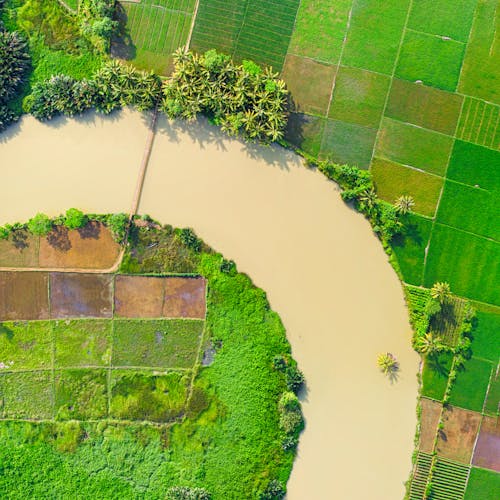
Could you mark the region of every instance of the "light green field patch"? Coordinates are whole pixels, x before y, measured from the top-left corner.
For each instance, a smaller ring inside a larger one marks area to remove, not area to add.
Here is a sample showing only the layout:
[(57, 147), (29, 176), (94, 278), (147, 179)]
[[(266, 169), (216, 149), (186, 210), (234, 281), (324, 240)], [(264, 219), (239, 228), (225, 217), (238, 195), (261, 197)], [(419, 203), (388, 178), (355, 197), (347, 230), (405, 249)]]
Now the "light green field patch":
[(498, 491), (500, 491), (500, 474), (494, 471), (487, 470), (474, 467), (471, 467), (471, 470), (468, 484), (464, 500), (498, 500)]
[(376, 150), (376, 156), (421, 169), (427, 172), (444, 176), (453, 142), (452, 138), (408, 124), (385, 118), (384, 117), (379, 134)]
[(445, 185), (438, 212), (437, 217), (438, 222), (462, 229), (472, 233), (491, 238), (500, 241), (500, 220), (498, 206), (499, 197), (497, 193), (487, 191), (483, 189), (471, 187), (451, 181), (447, 180)]
[(107, 417), (107, 371), (91, 369), (83, 370), (72, 370), (56, 371), (55, 376), (55, 409), (56, 419), (62, 420), (73, 419), (95, 419)]
[[(336, 71), (336, 67), (314, 61), (310, 59), (291, 55), (288, 54), (282, 74), (282, 78), (284, 79), (291, 94), (292, 106), (294, 111), (310, 113), (325, 116), (327, 111), (330, 99), (332, 86)], [(307, 85), (303, 84), (307, 81)]]
[(310, 57), (318, 60), (337, 64), (339, 60), (351, 6), (353, 0), (340, 0), (333, 2), (329, 0), (302, 0), (298, 13), (289, 49), (289, 53)]
[(336, 163), (353, 165), (363, 169), (368, 169), (376, 136), (376, 130), (358, 125), (328, 119), (325, 130), (320, 155), (320, 159), (327, 159)]
[(493, 191), (500, 191), (500, 152), (491, 150), (477, 145), (457, 140), (455, 141), (447, 173), (447, 178), (473, 186), (477, 185), (481, 188)]
[(395, 73), (397, 77), (410, 81), (420, 80), (425, 84), (444, 90), (455, 91), (458, 81), (465, 48), (465, 44), (449, 40), (445, 40), (437, 36), (407, 31), (404, 39)]
[(500, 306), (500, 289), (498, 285), (498, 278), (500, 271), (500, 244), (487, 239), (457, 230), (437, 223), (432, 233), (426, 264), (424, 279), (424, 285), (428, 287), (439, 281), (445, 281), (449, 283), (453, 292), (460, 296)]
[(458, 41), (467, 42), (468, 37), (471, 27), (477, 0), (442, 0), (413, 0), (412, 7), (408, 23), (408, 27), (413, 29), (435, 35), (446, 36)]
[(500, 146), (500, 107), (490, 103), (487, 103), (481, 100), (468, 97), (465, 100), (463, 109), (460, 118), (460, 122), (457, 131), (457, 137), (466, 141), (482, 145), (497, 150)]
[(500, 23), (500, 11), (497, 0), (479, 0), (472, 29), (464, 60), (463, 67), (458, 87), (460, 92), (495, 103), (500, 104), (500, 66), (498, 62), (500, 58), (500, 38), (498, 34), (498, 27)]
[(451, 353), (442, 353), (435, 356), (425, 358), (422, 376), (422, 396), (428, 397), (435, 400), (442, 401), (445, 392), (452, 363), (453, 357)]
[(340, 67), (335, 82), (335, 88), (330, 109), (329, 117), (343, 122), (352, 123), (368, 127), (378, 128), (390, 82), (389, 77), (355, 68)]
[(405, 282), (415, 285), (421, 285), (423, 280), (423, 274), (425, 253), (425, 249), (427, 245), (432, 227), (432, 221), (413, 213), (408, 215), (403, 234), (397, 235), (392, 239), (391, 244), (395, 254)]
[(117, 366), (156, 367), (164, 369), (169, 368), (191, 368), (196, 362), (198, 348), (204, 325), (204, 321), (190, 320), (115, 320), (114, 327), (112, 365)]
[(434, 214), (443, 182), (442, 178), (409, 168), (393, 162), (377, 158), (374, 158), (371, 169), (378, 196), (392, 204), (400, 195), (411, 195), (415, 202), (414, 211), (423, 215), (432, 217)]
[(112, 320), (58, 320), (53, 323), (54, 327), (55, 343), (55, 367), (96, 366), (108, 366), (110, 361), (111, 353), (111, 336)]
[(52, 340), (53, 336), (51, 324), (47, 321), (35, 321), (31, 322), (8, 322), (0, 323), (0, 372), (6, 370), (41, 369), (47, 369), (52, 367)]
[(25, 372), (0, 374), (4, 395), (4, 418), (50, 419), (53, 415), (53, 392), (52, 371), (43, 371), (35, 372)]
[(498, 337), (500, 330), (500, 310), (489, 310), (483, 305), (478, 305), (476, 315), (477, 319), (477, 323), (472, 333), (472, 351), (474, 356), (486, 359), (496, 363), (500, 360), (500, 344), (498, 341)]
[(285, 139), (290, 142), (293, 146), (297, 147), (303, 151), (314, 156), (318, 155), (320, 151), (322, 137), (326, 119), (315, 116), (299, 113), (291, 113), (288, 120), (285, 135)]
[(458, 371), (456, 379), (452, 387), (450, 398), (451, 404), (467, 409), (481, 412), (484, 404), (487, 389), (489, 384), (492, 368), (491, 363), (473, 358), (465, 362), (464, 368)]
[(354, 0), (352, 10), (350, 25), (346, 41), (342, 60), (342, 64), (361, 68), (391, 75), (397, 54), (408, 10), (409, 0), (388, 0), (384, 2), (377, 0)]
[(393, 80), (385, 113), (388, 117), (453, 136), (455, 131), (463, 100), (462, 96), (423, 85), (395, 78)]
[[(495, 416), (500, 416), (500, 370), (493, 365), (492, 374), (484, 408), (484, 412), (490, 415)], [(498, 347), (498, 340), (496, 344)]]

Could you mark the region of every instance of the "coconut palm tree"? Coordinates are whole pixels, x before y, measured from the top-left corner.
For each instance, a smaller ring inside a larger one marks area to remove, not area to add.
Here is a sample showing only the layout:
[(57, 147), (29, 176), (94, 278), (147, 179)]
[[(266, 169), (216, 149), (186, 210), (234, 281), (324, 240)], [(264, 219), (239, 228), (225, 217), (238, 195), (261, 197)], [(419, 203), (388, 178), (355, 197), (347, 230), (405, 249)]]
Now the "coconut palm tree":
[(400, 195), (395, 201), (394, 206), (395, 208), (398, 213), (404, 215), (412, 211), (413, 206), (414, 207), (415, 203), (413, 197), (409, 195)]
[(440, 304), (444, 304), (449, 302), (452, 296), (450, 286), (447, 282), (437, 282), (432, 286), (430, 293), (432, 298), (439, 301)]
[(441, 337), (436, 337), (430, 332), (425, 333), (425, 334), (418, 337), (415, 342), (415, 347), (418, 352), (427, 356), (432, 356), (439, 353), (446, 349), (446, 346), (442, 342)]
[(399, 364), (393, 354), (386, 352), (388, 353), (383, 353), (379, 355), (377, 359), (377, 363), (379, 367), (384, 374), (389, 375), (396, 373), (399, 369)]

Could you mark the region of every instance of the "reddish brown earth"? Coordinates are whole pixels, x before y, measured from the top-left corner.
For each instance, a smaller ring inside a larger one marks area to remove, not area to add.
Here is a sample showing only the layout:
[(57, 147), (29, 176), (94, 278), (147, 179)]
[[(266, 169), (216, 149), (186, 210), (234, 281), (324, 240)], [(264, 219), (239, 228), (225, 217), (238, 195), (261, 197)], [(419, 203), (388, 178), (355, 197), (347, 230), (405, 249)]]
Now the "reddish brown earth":
[(481, 426), (479, 437), (476, 446), (472, 463), (480, 467), (494, 470), (500, 473), (500, 422), (498, 418), (494, 417), (484, 417)]
[(60, 318), (97, 317), (108, 318), (112, 317), (112, 283), (113, 275), (99, 274), (67, 273), (62, 273), (52, 272), (50, 278), (51, 318)]
[(115, 279), (115, 315), (128, 318), (137, 318), (141, 317), (160, 318), (162, 313), (165, 283), (165, 278), (159, 277), (133, 276), (125, 275), (118, 275)]
[(205, 318), (206, 304), (206, 280), (203, 278), (170, 277), (165, 279), (165, 288), (163, 310), (163, 317), (170, 317)]
[(425, 398), (421, 398), (422, 411), (421, 418), (420, 441), (419, 450), (428, 454), (433, 452), (435, 438), (438, 424), (442, 409), (441, 403)]
[(0, 272), (0, 321), (15, 320), (47, 319), (49, 315), (48, 292), (48, 275), (44, 272)]
[(439, 431), (439, 436), (437, 449), (438, 455), (452, 460), (466, 464), (470, 463), (474, 445), (481, 421), (482, 415), (476, 412), (465, 410), (451, 406), (445, 410), (443, 418), (444, 424), (444, 428)]

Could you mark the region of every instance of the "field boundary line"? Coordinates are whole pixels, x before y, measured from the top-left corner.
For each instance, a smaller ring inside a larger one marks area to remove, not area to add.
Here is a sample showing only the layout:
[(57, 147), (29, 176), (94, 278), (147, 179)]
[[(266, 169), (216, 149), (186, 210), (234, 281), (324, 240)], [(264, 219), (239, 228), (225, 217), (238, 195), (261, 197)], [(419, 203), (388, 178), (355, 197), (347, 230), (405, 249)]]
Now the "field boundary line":
[(480, 235), (479, 234), (456, 227), (449, 224), (444, 223), (437, 221), (436, 220), (436, 224), (453, 229), (454, 229), (463, 233), (471, 235), (481, 239), (487, 240), (500, 245), (500, 241), (494, 239), (486, 236)]
[(460, 71), (455, 90), (455, 93), (459, 89), (462, 81), (464, 63), (467, 57), (468, 52), (472, 33), (477, 17), (480, 2), (476, 2), (468, 35), (464, 53), (461, 63)]
[(458, 43), (463, 45), (467, 45), (467, 42), (457, 40), (451, 37), (449, 37), (445, 35), (440, 35), (432, 33), (429, 33), (421, 30), (417, 30), (412, 28), (407, 27), (406, 30), (407, 31), (413, 32), (419, 34), (430, 36), (441, 39), (441, 40), (446, 41), (450, 41)]
[(190, 29), (185, 45), (185, 51), (186, 53), (189, 49), (191, 44), (192, 36), (198, 12), (200, 0), (196, 0), (195, 7), (192, 13), (191, 12), (192, 17)]

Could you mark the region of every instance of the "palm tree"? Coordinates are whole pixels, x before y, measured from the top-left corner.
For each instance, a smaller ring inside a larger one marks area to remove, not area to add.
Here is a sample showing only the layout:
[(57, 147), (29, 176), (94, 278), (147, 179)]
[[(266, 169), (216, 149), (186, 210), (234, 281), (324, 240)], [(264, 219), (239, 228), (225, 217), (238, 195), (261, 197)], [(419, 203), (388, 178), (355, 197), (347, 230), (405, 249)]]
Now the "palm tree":
[(451, 292), (450, 285), (445, 282), (437, 282), (432, 286), (430, 293), (432, 298), (439, 301), (440, 304), (444, 304), (450, 301), (452, 295)]
[(415, 347), (418, 352), (427, 356), (432, 356), (441, 352), (446, 348), (442, 341), (440, 337), (436, 337), (430, 332), (425, 333), (425, 334), (418, 337), (415, 342)]
[(407, 213), (411, 212), (415, 204), (415, 202), (412, 196), (408, 195), (400, 195), (396, 200), (394, 204), (394, 206), (397, 212), (403, 215), (407, 214)]
[(375, 189), (371, 188), (369, 189), (365, 189), (360, 195), (359, 200), (361, 209), (365, 209), (368, 214), (371, 214), (377, 206), (378, 200), (377, 195)]
[(377, 363), (382, 372), (387, 375), (395, 374), (399, 369), (399, 364), (396, 359), (394, 355), (390, 353), (381, 353), (377, 359)]

